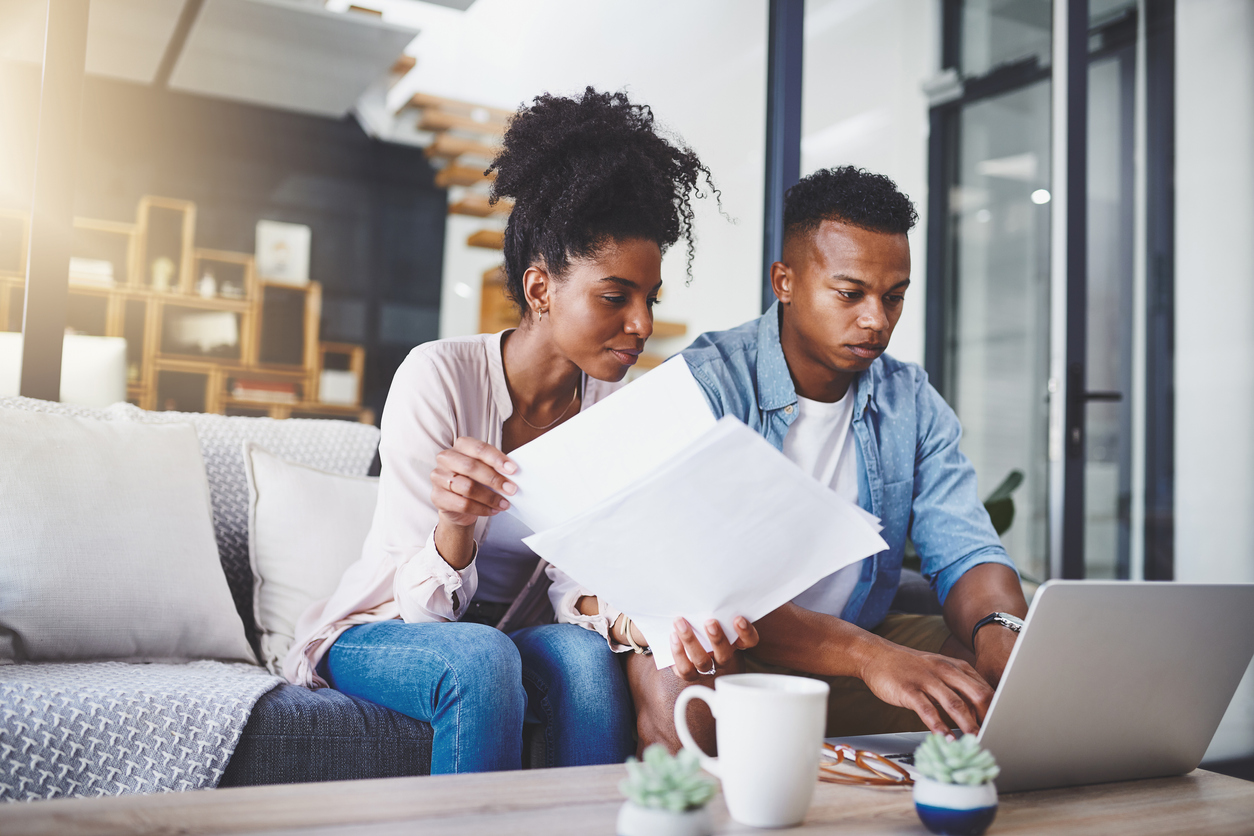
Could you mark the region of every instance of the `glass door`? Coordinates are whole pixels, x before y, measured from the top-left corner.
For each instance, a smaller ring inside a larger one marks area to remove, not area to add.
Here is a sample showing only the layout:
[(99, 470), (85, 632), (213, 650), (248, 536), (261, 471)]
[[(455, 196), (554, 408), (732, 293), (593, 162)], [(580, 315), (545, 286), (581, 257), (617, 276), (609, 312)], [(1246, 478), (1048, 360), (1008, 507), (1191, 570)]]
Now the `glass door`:
[(952, 285), (950, 359), (946, 394), (964, 424), (963, 451), (973, 460), (983, 494), (987, 494), (1011, 472), (1018, 470), (1026, 477), (1015, 495), (1016, 517), (1003, 539), (1016, 564), (1030, 577), (1043, 578), (1048, 564), (1048, 406), (1046, 385), (1049, 369), (1049, 284), (1050, 212), (1042, 197), (1050, 185), (1050, 80), (1046, 79), (971, 103), (957, 114), (956, 180), (950, 198), (955, 280)]
[(1128, 579), (1131, 571), (1131, 516), (1133, 485), (1134, 245), (1134, 167), (1135, 16), (1121, 15), (1091, 34), (1096, 49), (1090, 53), (1087, 150), (1088, 232), (1086, 320), (1087, 332), (1084, 505), (1086, 578)]
[[(944, 220), (929, 235), (929, 284), (929, 333), (928, 372), (964, 424), (962, 448), (974, 464), (984, 495), (1015, 470), (1025, 477), (1015, 496), (1016, 515), (1002, 542), (1026, 578), (1043, 581), (1050, 573), (1050, 458), (1061, 453), (1050, 449), (1050, 381), (1051, 215), (1051, 53), (1052, 7), (1049, 0), (951, 0), (946, 4), (944, 57), (948, 70), (932, 112), (930, 217)], [(1134, 264), (1134, 189), (1133, 152), (1136, 2), (1091, 0), (1094, 25), (1090, 36), (1088, 159), (1088, 281), (1086, 297), (1067, 306), (1085, 317), (1088, 337), (1085, 412), (1084, 546), (1087, 577), (1128, 578), (1131, 572), (1133, 471)]]

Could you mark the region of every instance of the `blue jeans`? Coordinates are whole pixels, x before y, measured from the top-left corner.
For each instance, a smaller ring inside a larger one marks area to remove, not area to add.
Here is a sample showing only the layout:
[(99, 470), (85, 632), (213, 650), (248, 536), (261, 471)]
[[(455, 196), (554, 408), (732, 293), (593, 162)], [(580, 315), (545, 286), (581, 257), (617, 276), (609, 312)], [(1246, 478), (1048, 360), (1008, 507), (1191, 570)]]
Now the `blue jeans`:
[(635, 714), (624, 670), (604, 639), (596, 633), (572, 624), (550, 624), (522, 629), (511, 634), (522, 660), (522, 681), (528, 697), (528, 719), (538, 721), (544, 737), (545, 767), (551, 767), (620, 763), (635, 752)]
[(433, 729), (431, 773), (499, 771), (521, 767), (523, 717), (531, 699), (531, 712), (542, 725), (546, 743), (546, 766), (619, 762), (634, 750), (634, 714), (621, 667), (601, 636), (573, 625), (545, 625), (516, 632), (513, 639), (486, 625), (467, 623), (409, 623), (394, 620), (354, 626), (340, 636), (325, 657), (324, 675), (334, 688), (429, 723)]

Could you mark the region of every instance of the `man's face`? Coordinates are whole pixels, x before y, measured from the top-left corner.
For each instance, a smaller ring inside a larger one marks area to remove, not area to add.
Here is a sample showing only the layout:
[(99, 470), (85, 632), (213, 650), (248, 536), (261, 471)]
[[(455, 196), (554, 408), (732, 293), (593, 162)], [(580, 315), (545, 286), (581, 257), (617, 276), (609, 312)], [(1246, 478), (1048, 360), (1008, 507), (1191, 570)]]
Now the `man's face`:
[(785, 353), (792, 348), (804, 356), (788, 359), (798, 377), (797, 359), (813, 373), (848, 374), (864, 371), (886, 348), (901, 313), (910, 274), (910, 255), (907, 235), (870, 231), (826, 219), (814, 233), (793, 235), (785, 244), (784, 261), (772, 265), (772, 286), (783, 305)]

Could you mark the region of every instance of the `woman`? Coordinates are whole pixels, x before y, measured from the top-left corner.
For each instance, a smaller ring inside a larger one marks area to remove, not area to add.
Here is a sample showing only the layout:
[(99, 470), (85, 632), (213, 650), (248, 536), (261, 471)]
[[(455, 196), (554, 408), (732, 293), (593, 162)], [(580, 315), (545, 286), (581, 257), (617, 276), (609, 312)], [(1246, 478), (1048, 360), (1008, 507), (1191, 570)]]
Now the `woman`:
[[(513, 198), (504, 251), (509, 290), (523, 314), (519, 328), (498, 334), (437, 341), (414, 349), (395, 375), (382, 420), (380, 496), (361, 559), (346, 572), (335, 595), (304, 613), (284, 670), (291, 681), (314, 686), (328, 685), (431, 723), (434, 730), (432, 773), (519, 768), (524, 714), (544, 725), (549, 766), (619, 762), (635, 749), (631, 703), (622, 668), (611, 650), (642, 649), (649, 642), (626, 618), (550, 567), (550, 597), (560, 622), (504, 634), (493, 628), (532, 575), (538, 559), (520, 540), (529, 532), (504, 512), (516, 487), (507, 479), (517, 468), (505, 455), (615, 391), (651, 333), (663, 251), (684, 236), (692, 258), (690, 197), (708, 172), (693, 153), (656, 134), (650, 109), (590, 88), (577, 98), (542, 96), (513, 118), (496, 161), (493, 200)], [(713, 629), (713, 661), (686, 623), (678, 626), (677, 675), (693, 679), (713, 662), (732, 663), (735, 648), (757, 643), (754, 629), (741, 618), (735, 646)]]

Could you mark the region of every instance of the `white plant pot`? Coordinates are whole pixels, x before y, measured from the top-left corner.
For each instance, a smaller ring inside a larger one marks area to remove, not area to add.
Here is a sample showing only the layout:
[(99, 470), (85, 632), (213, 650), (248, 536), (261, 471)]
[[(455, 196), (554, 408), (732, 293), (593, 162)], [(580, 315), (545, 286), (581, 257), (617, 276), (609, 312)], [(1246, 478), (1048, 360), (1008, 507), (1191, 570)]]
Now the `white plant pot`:
[(976, 786), (943, 783), (918, 775), (914, 782), (913, 797), (919, 817), (927, 828), (934, 833), (946, 836), (978, 836), (986, 831), (996, 815), (998, 800), (995, 784), (989, 783)]
[(713, 832), (712, 822), (707, 808), (703, 807), (698, 809), (679, 813), (653, 808), (641, 807), (627, 800), (621, 807), (618, 815), (616, 833), (620, 836), (710, 836)]

